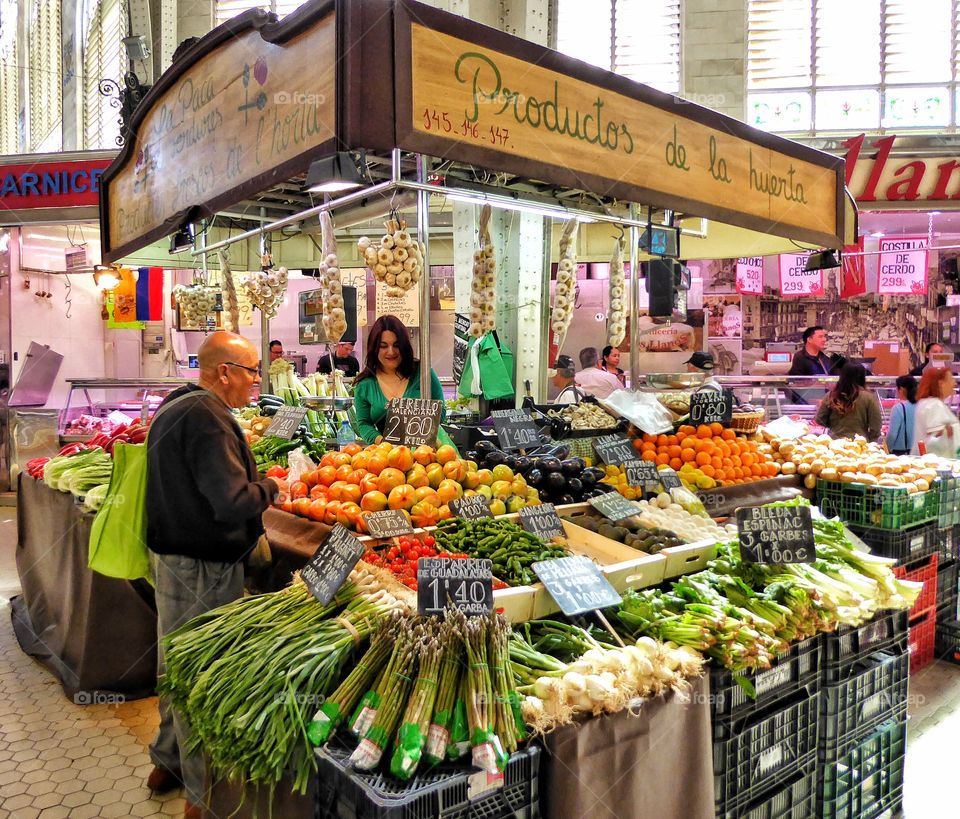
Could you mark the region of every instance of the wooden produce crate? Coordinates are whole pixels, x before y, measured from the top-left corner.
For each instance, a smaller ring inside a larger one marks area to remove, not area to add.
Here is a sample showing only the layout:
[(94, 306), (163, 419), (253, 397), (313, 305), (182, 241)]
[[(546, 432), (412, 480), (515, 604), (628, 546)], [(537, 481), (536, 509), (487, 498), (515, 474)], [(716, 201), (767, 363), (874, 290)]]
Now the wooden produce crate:
[(715, 558), (717, 549), (717, 542), (711, 539), (674, 547), (669, 547), (662, 550), (659, 554), (665, 557), (666, 561), (664, 579), (668, 579), (696, 572), (706, 568), (707, 562)]

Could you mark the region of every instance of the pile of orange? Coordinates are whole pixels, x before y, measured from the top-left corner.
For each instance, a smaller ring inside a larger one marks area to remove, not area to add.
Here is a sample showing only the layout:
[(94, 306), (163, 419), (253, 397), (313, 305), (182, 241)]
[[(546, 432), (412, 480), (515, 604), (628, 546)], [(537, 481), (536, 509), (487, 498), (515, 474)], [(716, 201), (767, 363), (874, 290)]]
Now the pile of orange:
[(634, 440), (633, 444), (641, 459), (669, 466), (679, 472), (687, 463), (705, 475), (721, 484), (738, 484), (773, 477), (779, 474), (779, 466), (758, 451), (757, 443), (737, 436), (735, 432), (716, 423), (697, 426), (681, 425), (674, 435), (654, 435), (646, 434)]

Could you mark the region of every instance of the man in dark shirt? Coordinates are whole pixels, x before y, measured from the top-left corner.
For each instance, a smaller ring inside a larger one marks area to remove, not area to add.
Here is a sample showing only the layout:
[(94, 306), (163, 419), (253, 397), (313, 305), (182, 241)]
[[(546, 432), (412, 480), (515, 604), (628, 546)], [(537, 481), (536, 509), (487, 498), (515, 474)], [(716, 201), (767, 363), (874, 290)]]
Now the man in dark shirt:
[(354, 343), (349, 341), (342, 341), (337, 344), (331, 360), (330, 354), (321, 357), (318, 362), (317, 372), (331, 374), (334, 368), (341, 371), (346, 378), (353, 378), (361, 371), (358, 359), (353, 355)]
[(822, 326), (808, 327), (802, 334), (803, 348), (795, 354), (788, 375), (810, 376), (817, 375), (836, 375), (845, 363), (841, 355), (827, 356), (824, 351), (827, 341), (826, 332)]
[[(273, 479), (259, 480), (255, 459), (231, 410), (250, 404), (252, 387), (260, 382), (260, 360), (255, 346), (241, 336), (223, 331), (211, 334), (199, 349), (200, 380), (170, 393), (156, 413), (147, 441), (147, 538), (155, 584), (159, 639), (192, 618), (243, 596), (244, 560), (263, 534), (261, 515), (284, 485)], [(158, 734), (149, 751), (155, 767), (146, 781), (151, 791), (162, 792), (185, 786), (186, 819), (200, 818), (204, 801), (204, 763), (201, 754), (188, 754), (185, 748), (190, 728), (168, 701), (160, 700), (161, 719)], [(163, 674), (164, 656), (162, 640), (158, 640), (158, 673)]]

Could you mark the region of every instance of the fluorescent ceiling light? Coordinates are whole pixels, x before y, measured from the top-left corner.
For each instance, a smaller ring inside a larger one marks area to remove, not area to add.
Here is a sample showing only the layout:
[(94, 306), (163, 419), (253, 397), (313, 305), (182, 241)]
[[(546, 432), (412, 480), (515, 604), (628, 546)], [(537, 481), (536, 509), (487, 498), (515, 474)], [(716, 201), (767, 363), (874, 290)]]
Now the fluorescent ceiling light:
[(444, 192), (442, 190), (438, 193), (444, 193), (447, 199), (477, 205), (489, 204), (494, 207), (506, 210), (518, 211), (550, 218), (574, 218), (581, 222), (588, 223), (597, 221), (586, 215), (570, 212), (560, 206), (554, 208), (537, 206), (520, 202), (507, 201), (488, 197), (482, 194), (473, 195), (451, 192)]

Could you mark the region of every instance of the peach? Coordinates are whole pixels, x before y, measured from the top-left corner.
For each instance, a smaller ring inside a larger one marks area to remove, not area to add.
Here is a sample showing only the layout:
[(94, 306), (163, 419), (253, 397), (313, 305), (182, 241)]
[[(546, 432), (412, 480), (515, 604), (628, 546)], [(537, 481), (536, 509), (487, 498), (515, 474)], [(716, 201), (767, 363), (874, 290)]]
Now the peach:
[(392, 467), (388, 467), (381, 472), (378, 478), (377, 489), (385, 494), (389, 494), (391, 490), (405, 483), (405, 476), (403, 472)]

